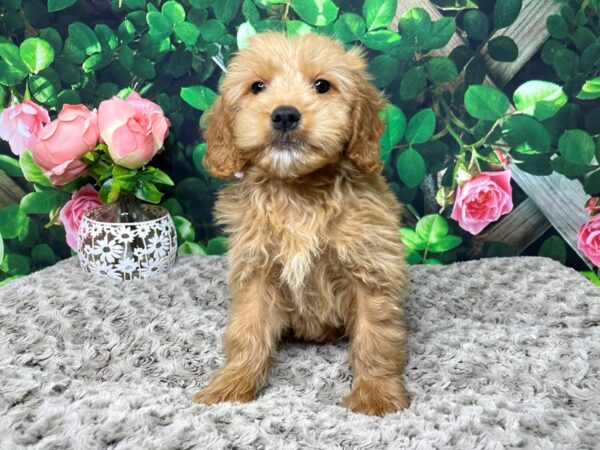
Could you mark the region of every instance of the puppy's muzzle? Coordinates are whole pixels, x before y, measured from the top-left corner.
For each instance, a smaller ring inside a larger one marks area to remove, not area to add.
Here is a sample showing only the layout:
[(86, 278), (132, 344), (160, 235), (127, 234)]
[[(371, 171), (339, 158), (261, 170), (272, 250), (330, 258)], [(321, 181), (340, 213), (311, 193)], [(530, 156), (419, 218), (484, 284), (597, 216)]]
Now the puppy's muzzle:
[(295, 108), (291, 106), (279, 106), (272, 112), (271, 119), (271, 124), (274, 129), (282, 132), (286, 132), (292, 130), (297, 127), (300, 121), (301, 115), (299, 111)]

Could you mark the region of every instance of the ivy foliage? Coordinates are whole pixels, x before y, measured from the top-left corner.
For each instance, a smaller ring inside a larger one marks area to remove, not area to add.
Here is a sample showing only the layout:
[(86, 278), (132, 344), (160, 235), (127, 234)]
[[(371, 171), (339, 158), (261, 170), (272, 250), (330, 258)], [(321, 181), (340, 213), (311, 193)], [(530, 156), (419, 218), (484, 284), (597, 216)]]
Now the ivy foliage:
[[(369, 69), (375, 84), (386, 92), (389, 103), (382, 115), (388, 124), (380, 141), (384, 173), (397, 196), (415, 216), (416, 230), (402, 232), (413, 262), (447, 262), (466, 258), (469, 243), (464, 234), (440, 215), (431, 215), (431, 198), (448, 199), (462, 173), (501, 165), (497, 150), (510, 155), (524, 170), (537, 176), (557, 171), (571, 177), (580, 177), (594, 170), (585, 183), (588, 193), (600, 193), (600, 177), (594, 157), (599, 154), (600, 108), (582, 110), (581, 104), (600, 98), (600, 42), (598, 38), (598, 0), (564, 1), (560, 14), (547, 19), (552, 37), (540, 55), (556, 73), (552, 80), (527, 82), (510, 97), (498, 89), (484, 85), (486, 56), (501, 62), (515, 61), (520, 51), (512, 39), (497, 33), (516, 21), (522, 8), (522, 0), (497, 0), (484, 7), (471, 0), (433, 0), (444, 16), (436, 21), (422, 8), (412, 8), (395, 20), (396, 0), (86, 0), (0, 0), (0, 107), (29, 97), (56, 114), (64, 104), (83, 103), (92, 108), (113, 95), (123, 95), (132, 89), (160, 104), (172, 125), (166, 149), (153, 163), (175, 180), (157, 200), (173, 214), (183, 254), (224, 253), (228, 243), (212, 225), (211, 210), (216, 191), (224, 184), (207, 173), (201, 163), (206, 147), (198, 133), (199, 118), (213, 103), (223, 70), (233, 53), (246, 45), (249, 36), (270, 29), (294, 36), (312, 32), (333, 36), (349, 48), (358, 44), (368, 49)], [(68, 256), (62, 229), (55, 225), (60, 206), (68, 199), (54, 192), (27, 152), (17, 161), (4, 146), (0, 158), (0, 169), (28, 190), (35, 188), (21, 203), (0, 209), (0, 227), (3, 277), (19, 276)], [(446, 57), (433, 52), (445, 47), (457, 30), (467, 39)], [(70, 193), (78, 188), (76, 181), (65, 189)], [(516, 114), (509, 111), (510, 99), (518, 109)]]

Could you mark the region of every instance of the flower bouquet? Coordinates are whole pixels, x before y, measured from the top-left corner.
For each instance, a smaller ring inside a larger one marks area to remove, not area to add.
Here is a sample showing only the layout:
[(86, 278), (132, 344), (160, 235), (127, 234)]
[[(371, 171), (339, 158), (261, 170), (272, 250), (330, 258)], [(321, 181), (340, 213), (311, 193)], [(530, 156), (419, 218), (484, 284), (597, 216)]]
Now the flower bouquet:
[(163, 195), (156, 185), (174, 185), (169, 176), (157, 168), (147, 165), (154, 156), (161, 151), (169, 129), (170, 123), (158, 105), (139, 96), (135, 91), (125, 91), (122, 98), (117, 96), (101, 102), (97, 110), (90, 110), (84, 105), (65, 105), (52, 122), (47, 111), (28, 99), (4, 110), (0, 116), (0, 138), (8, 141), (12, 152), (19, 155), (19, 164), (26, 179), (35, 184), (36, 191), (47, 192), (54, 189), (64, 205), (50, 211), (50, 224), (61, 221), (65, 228), (67, 244), (77, 253), (84, 271), (119, 279), (145, 278), (165, 271), (172, 265), (176, 257), (177, 241), (175, 227), (167, 210), (154, 204), (159, 203)]

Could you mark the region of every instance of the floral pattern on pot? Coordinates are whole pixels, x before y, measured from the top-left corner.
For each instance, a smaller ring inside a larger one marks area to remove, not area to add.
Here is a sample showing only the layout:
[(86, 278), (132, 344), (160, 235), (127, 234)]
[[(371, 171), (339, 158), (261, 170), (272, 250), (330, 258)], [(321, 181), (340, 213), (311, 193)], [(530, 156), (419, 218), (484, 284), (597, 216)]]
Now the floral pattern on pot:
[(167, 210), (161, 207), (146, 204), (142, 206), (154, 219), (142, 222), (122, 223), (103, 222), (98, 220), (107, 206), (92, 209), (85, 214), (78, 231), (77, 242), (78, 255), (81, 266), (85, 272), (105, 276), (112, 279), (121, 280), (128, 280), (152, 277), (165, 272), (172, 266), (176, 258), (177, 250), (177, 239), (175, 226)]

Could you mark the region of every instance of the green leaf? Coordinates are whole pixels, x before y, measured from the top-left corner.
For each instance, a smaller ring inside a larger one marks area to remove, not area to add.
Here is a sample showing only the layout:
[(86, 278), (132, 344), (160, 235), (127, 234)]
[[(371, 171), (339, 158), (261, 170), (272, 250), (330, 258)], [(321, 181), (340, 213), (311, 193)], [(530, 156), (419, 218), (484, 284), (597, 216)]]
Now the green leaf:
[(420, 251), (424, 250), (427, 246), (427, 241), (418, 236), (416, 232), (409, 228), (400, 227), (401, 240), (406, 247), (411, 250), (416, 251)]
[(415, 114), (409, 121), (406, 131), (406, 139), (411, 144), (419, 144), (424, 143), (430, 140), (434, 134), (436, 121), (434, 113), (432, 109), (424, 109)]
[(200, 143), (194, 148), (192, 157), (194, 165), (199, 172), (208, 178), (209, 175), (205, 168), (203, 164), (203, 159), (205, 155), (206, 151), (206, 143)]
[(493, 15), (494, 21), (494, 25), (495, 29), (500, 29), (506, 27), (510, 25), (515, 21), (519, 14), (521, 10), (522, 4), (522, 0), (497, 0), (494, 7), (494, 11)]
[(239, 26), (237, 36), (237, 41), (238, 49), (245, 49), (248, 45), (248, 39), (252, 36), (256, 34), (256, 31), (250, 22), (244, 22)]
[(1, 232), (0, 235), (0, 262), (3, 261), (4, 257), (4, 243), (3, 238)]
[(13, 239), (26, 233), (28, 225), (28, 219), (24, 212), (20, 208), (19, 204), (15, 204), (0, 208), (0, 235), (2, 235), (4, 239)]
[(63, 10), (75, 4), (76, 0), (48, 0), (48, 12), (54, 12)]
[(173, 27), (185, 21), (185, 11), (183, 7), (177, 1), (169, 0), (162, 5), (161, 11), (165, 18), (170, 22)]
[(584, 189), (586, 193), (592, 196), (596, 196), (600, 194), (600, 171), (596, 170), (587, 177), (584, 184)]
[(101, 51), (101, 44), (95, 32), (87, 25), (81, 22), (76, 22), (69, 25), (68, 29), (69, 37), (73, 45), (79, 50), (87, 55), (91, 55)]
[(177, 238), (179, 243), (190, 242), (195, 242), (195, 230), (192, 223), (184, 217), (180, 216), (173, 216), (172, 219), (175, 225), (176, 230), (177, 234)]
[(118, 28), (117, 33), (119, 37), (123, 42), (123, 43), (127, 43), (131, 41), (135, 36), (136, 32), (134, 24), (130, 20), (126, 19), (120, 24)]
[(40, 33), (39, 37), (44, 40), (51, 44), (56, 54), (61, 52), (62, 48), (62, 38), (59, 32), (54, 28), (44, 28)]
[(175, 186), (173, 180), (164, 172), (154, 167), (146, 167), (142, 173), (141, 171), (140, 177), (144, 179), (149, 182), (171, 186)]
[(441, 265), (442, 263), (442, 261), (436, 258), (429, 258), (425, 260), (424, 259), (423, 263), (429, 265)]
[(560, 137), (558, 144), (558, 148), (560, 152), (565, 158), (569, 162), (577, 164), (589, 164), (594, 156), (595, 148), (594, 142), (591, 136), (583, 130), (573, 129), (575, 130), (568, 130)]
[(364, 19), (359, 15), (352, 13), (347, 13), (340, 16), (340, 18), (335, 22), (334, 29), (336, 37), (345, 43), (352, 42), (360, 40), (366, 31), (366, 25)]
[(209, 88), (204, 86), (190, 86), (188, 87), (182, 87), (180, 93), (181, 98), (187, 103), (194, 108), (203, 111), (209, 109), (212, 104), (217, 97), (217, 94)]
[(600, 277), (594, 272), (588, 271), (584, 271), (586, 272), (580, 272), (580, 273), (594, 284), (600, 286)]
[(410, 146), (400, 154), (396, 162), (396, 170), (399, 177), (404, 183), (407, 186), (412, 188), (418, 186), (424, 180), (426, 173), (426, 167), (425, 162), (419, 152)]
[(135, 189), (135, 196), (140, 199), (151, 203), (156, 204), (160, 202), (163, 195), (163, 193), (158, 190), (154, 184), (142, 178), (138, 180), (136, 191)]
[(467, 33), (469, 38), (478, 41), (483, 41), (487, 39), (489, 32), (489, 24), (487, 16), (479, 10), (472, 11), (468, 11), (465, 15), (463, 19), (463, 28)]
[(444, 17), (432, 23), (431, 31), (423, 43), (423, 47), (425, 50), (440, 49), (446, 46), (456, 31), (456, 22), (454, 18)]
[(9, 65), (17, 69), (22, 72), (28, 73), (29, 71), (28, 67), (25, 64), (22, 59), (19, 48), (13, 44), (9, 42), (0, 42), (0, 57)]
[(539, 120), (545, 120), (555, 115), (567, 102), (568, 98), (560, 86), (556, 84), (544, 81), (533, 80), (525, 83), (516, 90), (513, 96), (513, 101), (517, 109), (521, 112), (533, 116)]
[(172, 216), (185, 214), (184, 213), (183, 207), (176, 198), (172, 197), (161, 203), (161, 206), (167, 209), (171, 215)]
[(53, 250), (48, 244), (42, 243), (43, 244), (38, 244), (33, 247), (31, 253), (31, 259), (34, 265), (40, 267), (45, 267), (53, 265), (56, 261), (56, 256)]
[(20, 155), (19, 160), (19, 164), (26, 180), (32, 183), (36, 183), (42, 186), (49, 187), (53, 185), (48, 178), (44, 174), (41, 168), (40, 168), (34, 163), (31, 152), (30, 150), (26, 150)]
[(54, 49), (49, 43), (39, 38), (27, 38), (20, 46), (20, 55), (22, 60), (31, 72), (37, 73), (42, 70), (51, 65), (54, 60)]
[(309, 25), (302, 21), (296, 20), (287, 20), (286, 24), (288, 36), (302, 36), (310, 33), (315, 32), (315, 28)]
[(120, 186), (119, 182), (112, 178), (109, 178), (104, 182), (99, 191), (99, 197), (102, 202), (107, 204), (114, 203), (118, 199), (120, 191)]
[(5, 273), (9, 275), (26, 275), (30, 273), (31, 267), (30, 258), (19, 254), (6, 253), (2, 262), (0, 266), (0, 270)]
[(593, 79), (586, 81), (580, 92), (577, 96), (578, 99), (583, 100), (594, 100), (600, 97), (600, 77), (598, 77)]
[(18, 68), (10, 65), (3, 60), (0, 60), (0, 84), (6, 86), (13, 86), (17, 84), (21, 81), (27, 76), (28, 72), (26, 71), (22, 71)]
[(488, 44), (488, 50), (490, 57), (497, 61), (502, 62), (511, 62), (515, 61), (518, 57), (519, 52), (518, 48), (516, 44), (510, 37), (506, 36), (498, 36), (490, 41)]
[(397, 3), (395, 0), (365, 0), (363, 7), (363, 16), (365, 17), (366, 25), (369, 31), (379, 28), (385, 28), (390, 25), (396, 11)]
[(226, 24), (232, 21), (236, 16), (239, 9), (240, 4), (240, 0), (220, 0), (213, 2), (212, 6), (216, 19)]
[(68, 196), (60, 191), (54, 190), (45, 190), (47, 191), (32, 192), (25, 195), (20, 202), (20, 209), (26, 214), (47, 214), (56, 207), (61, 206), (63, 202), (67, 200)]
[(143, 79), (151, 79), (156, 76), (155, 65), (150, 60), (146, 58), (136, 54), (134, 56), (134, 60), (133, 65), (131, 69), (132, 73)]
[(400, 95), (403, 100), (411, 100), (417, 98), (425, 90), (427, 83), (425, 71), (422, 66), (417, 66), (406, 72), (402, 78), (400, 89)]
[(595, 169), (596, 167), (588, 164), (584, 164), (572, 163), (567, 160), (562, 156), (557, 156), (550, 161), (550, 165), (552, 170), (565, 176), (568, 178), (573, 179), (577, 178)]
[(7, 175), (13, 177), (23, 177), (23, 173), (20, 167), (18, 160), (11, 157), (7, 155), (0, 154), (0, 171), (2, 171)]
[(429, 246), (429, 251), (435, 253), (441, 253), (449, 251), (454, 249), (458, 247), (462, 244), (462, 238), (455, 236), (443, 236), (439, 241), (434, 243)]
[(339, 9), (332, 0), (291, 0), (291, 8), (305, 21), (311, 25), (316, 26), (323, 26), (335, 21)]
[(485, 120), (495, 121), (504, 115), (508, 109), (509, 105), (509, 100), (503, 92), (495, 88), (484, 85), (470, 85), (466, 92), (464, 100), (466, 109), (469, 114), (475, 118)]
[(593, 44), (595, 43), (596, 37), (592, 31), (587, 28), (579, 27), (571, 36), (572, 40), (579, 51), (583, 51)]
[(551, 15), (547, 17), (546, 24), (549, 33), (552, 38), (557, 39), (563, 39), (567, 37), (569, 32), (568, 25), (566, 21), (559, 15)]
[(417, 224), (415, 230), (420, 239), (426, 242), (428, 247), (433, 244), (439, 243), (443, 238), (447, 236), (449, 228), (446, 219), (439, 214), (432, 214), (422, 217)]
[(382, 54), (370, 59), (368, 66), (368, 70), (372, 77), (373, 84), (382, 89), (390, 84), (399, 77), (399, 70), (398, 63), (396, 59), (386, 54)]
[(390, 149), (396, 145), (404, 135), (407, 123), (406, 118), (402, 110), (396, 106), (391, 104), (388, 104), (382, 114), (382, 118), (385, 122), (385, 127), (384, 132), (380, 140), (380, 142), (382, 149), (382, 157), (385, 150), (387, 154), (383, 162), (385, 162), (389, 156)]
[(155, 40), (160, 41), (170, 36), (174, 29), (173, 25), (170, 21), (165, 15), (157, 11), (147, 12), (146, 19), (147, 23), (149, 27), (149, 35)]
[(422, 256), (417, 252), (413, 251), (410, 251), (406, 256), (406, 262), (410, 265), (415, 265), (420, 264), (422, 260)]
[(194, 242), (185, 242), (179, 246), (178, 251), (178, 255), (207, 255), (206, 249), (199, 244)]
[(454, 80), (458, 75), (458, 71), (454, 62), (449, 57), (436, 56), (438, 57), (433, 57), (427, 62), (425, 66), (431, 80), (435, 84), (442, 84)]
[(540, 248), (538, 254), (538, 256), (550, 258), (556, 260), (562, 264), (566, 264), (566, 259), (567, 255), (566, 248), (564, 241), (558, 236), (551, 236), (550, 238), (546, 239)]
[(216, 20), (212, 19), (207, 21), (201, 26), (199, 30), (201, 35), (203, 39), (209, 42), (217, 42), (223, 35), (227, 34), (227, 30), (225, 26), (220, 22)]
[(400, 35), (405, 39), (414, 43), (416, 46), (421, 47), (425, 45), (431, 33), (431, 20), (429, 15), (425, 9), (416, 7), (408, 10), (402, 15), (399, 21), (398, 28)]
[(555, 52), (552, 64), (558, 75), (562, 80), (567, 81), (573, 75), (577, 73), (579, 68), (580, 62), (579, 55), (570, 49), (560, 48)]
[(219, 236), (209, 240), (206, 250), (209, 255), (222, 255), (226, 253), (228, 249), (228, 239), (223, 236)]
[(550, 153), (551, 149), (551, 139), (545, 127), (535, 119), (526, 115), (515, 115), (510, 117), (503, 123), (502, 127), (503, 139), (512, 147), (517, 151), (524, 154)]
[(192, 46), (197, 42), (200, 32), (198, 28), (193, 24), (189, 22), (181, 22), (175, 26), (175, 33), (178, 39), (188, 46)]
[(384, 51), (389, 50), (401, 42), (401, 37), (396, 33), (392, 31), (388, 30), (376, 30), (365, 33), (362, 39), (362, 43), (369, 48), (376, 50)]
[(96, 53), (90, 56), (83, 62), (82, 67), (83, 71), (87, 73), (92, 72), (103, 69), (109, 65), (112, 61), (112, 53)]

